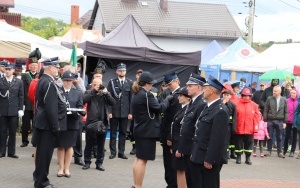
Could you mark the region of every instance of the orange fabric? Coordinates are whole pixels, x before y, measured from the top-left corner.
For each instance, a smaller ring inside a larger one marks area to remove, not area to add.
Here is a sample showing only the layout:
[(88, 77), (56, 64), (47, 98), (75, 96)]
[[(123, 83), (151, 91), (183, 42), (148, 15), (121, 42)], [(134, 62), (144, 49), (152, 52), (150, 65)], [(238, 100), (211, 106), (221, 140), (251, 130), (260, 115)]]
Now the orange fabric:
[(236, 134), (253, 134), (258, 131), (257, 130), (256, 127), (258, 126), (260, 118), (260, 113), (258, 107), (258, 105), (249, 99), (240, 98), (237, 103), (237, 119), (236, 130)]
[(224, 85), (225, 88), (222, 90), (230, 90), (231, 92), (231, 97), (230, 101), (234, 103), (235, 104), (237, 104), (240, 98), (234, 94), (233, 88), (232, 88), (230, 84), (227, 83), (225, 84)]

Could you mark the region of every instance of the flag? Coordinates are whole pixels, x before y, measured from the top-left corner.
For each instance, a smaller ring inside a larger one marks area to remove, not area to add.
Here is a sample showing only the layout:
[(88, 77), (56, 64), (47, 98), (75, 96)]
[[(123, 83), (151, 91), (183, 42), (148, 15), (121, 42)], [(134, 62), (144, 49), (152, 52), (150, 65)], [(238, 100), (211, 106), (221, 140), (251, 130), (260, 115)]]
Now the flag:
[(75, 43), (73, 43), (72, 48), (72, 52), (70, 60), (70, 65), (74, 66), (72, 67), (77, 67), (77, 44)]

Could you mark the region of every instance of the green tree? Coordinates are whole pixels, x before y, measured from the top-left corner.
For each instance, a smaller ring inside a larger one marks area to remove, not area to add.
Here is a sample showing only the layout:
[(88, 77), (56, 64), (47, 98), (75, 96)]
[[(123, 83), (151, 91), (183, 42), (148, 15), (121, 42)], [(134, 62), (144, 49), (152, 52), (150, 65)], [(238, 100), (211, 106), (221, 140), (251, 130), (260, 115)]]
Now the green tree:
[(56, 20), (48, 17), (46, 18), (37, 18), (22, 16), (21, 21), (21, 25), (22, 23), (21, 29), (47, 39), (54, 36), (61, 36), (66, 33), (66, 28), (68, 28), (68, 24), (67, 24), (60, 20)]

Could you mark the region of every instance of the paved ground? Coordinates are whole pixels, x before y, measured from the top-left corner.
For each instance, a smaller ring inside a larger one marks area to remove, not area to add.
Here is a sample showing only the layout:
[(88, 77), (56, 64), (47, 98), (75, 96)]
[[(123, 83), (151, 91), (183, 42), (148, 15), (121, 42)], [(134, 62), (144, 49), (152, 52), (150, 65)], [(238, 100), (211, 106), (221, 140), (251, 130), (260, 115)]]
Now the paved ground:
[[(246, 188), (250, 187), (261, 188), (275, 188), (279, 187), (292, 188), (300, 187), (300, 160), (293, 158), (282, 159), (273, 156), (268, 158), (252, 157), (253, 165), (251, 166), (244, 164), (239, 165), (235, 164), (233, 160), (229, 161), (229, 164), (224, 166), (221, 173), (221, 188)], [(58, 167), (57, 162), (56, 152), (54, 153), (49, 176), (51, 183), (60, 188), (80, 188), (84, 187), (119, 188), (130, 188), (132, 184), (132, 165), (135, 157), (128, 154), (131, 148), (128, 142), (126, 152), (129, 159), (125, 160), (116, 158), (112, 160), (108, 158), (110, 152), (106, 152), (104, 164), (106, 171), (102, 172), (95, 170), (95, 165), (92, 163), (90, 170), (83, 171), (80, 166), (72, 164), (71, 169), (72, 177), (68, 179), (56, 177)], [(31, 155), (34, 151), (33, 147), (20, 148), (20, 138), (17, 138), (17, 153), (21, 158), (15, 159), (5, 157), (0, 159), (0, 188), (15, 188), (19, 187), (26, 188), (33, 188), (32, 174), (34, 167), (33, 159)], [(144, 188), (162, 188), (166, 187), (163, 177), (162, 150), (158, 143), (157, 152), (157, 156), (155, 162), (148, 162), (144, 184)], [(108, 142), (106, 142), (106, 148), (108, 148)]]

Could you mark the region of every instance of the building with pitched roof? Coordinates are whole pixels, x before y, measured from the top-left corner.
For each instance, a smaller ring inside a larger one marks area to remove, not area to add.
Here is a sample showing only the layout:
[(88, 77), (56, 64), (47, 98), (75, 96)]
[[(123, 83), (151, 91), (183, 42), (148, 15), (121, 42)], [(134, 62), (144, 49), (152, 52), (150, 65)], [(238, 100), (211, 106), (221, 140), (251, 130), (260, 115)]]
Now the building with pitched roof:
[(173, 51), (195, 51), (201, 49), (213, 40), (217, 40), (223, 47), (227, 47), (238, 38), (242, 36), (242, 34), (234, 19), (226, 6), (222, 4), (193, 3), (183, 2), (177, 2), (165, 0), (96, 0), (89, 24), (88, 29), (96, 29), (102, 31), (102, 35), (104, 36), (114, 30), (130, 13), (134, 16), (144, 32), (151, 40), (164, 50)]

